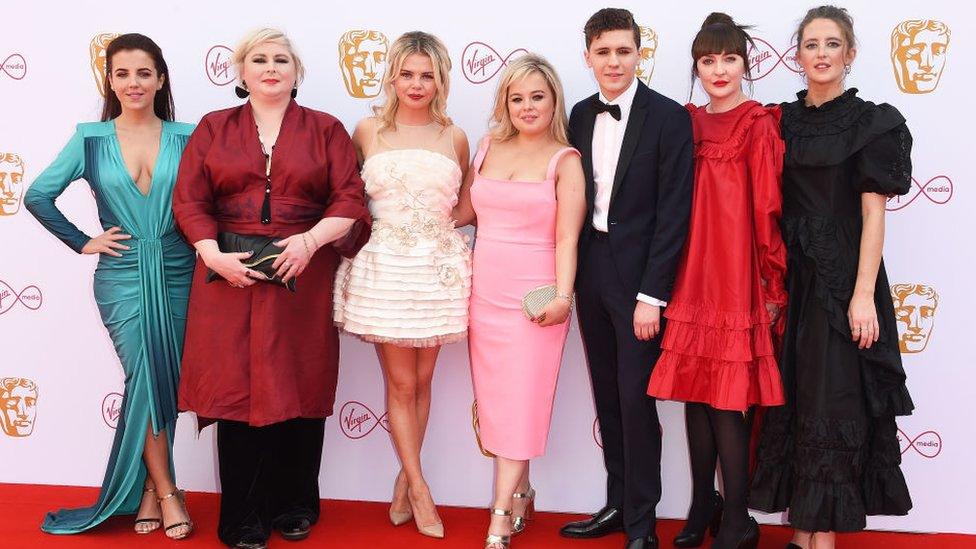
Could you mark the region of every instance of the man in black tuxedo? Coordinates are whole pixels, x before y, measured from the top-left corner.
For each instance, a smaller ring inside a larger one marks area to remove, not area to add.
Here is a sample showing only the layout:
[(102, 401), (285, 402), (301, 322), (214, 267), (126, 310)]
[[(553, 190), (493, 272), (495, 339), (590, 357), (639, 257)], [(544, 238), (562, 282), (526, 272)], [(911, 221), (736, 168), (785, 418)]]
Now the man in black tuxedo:
[(560, 532), (567, 537), (596, 537), (622, 529), (628, 535), (627, 549), (657, 548), (655, 509), (661, 495), (661, 434), (655, 400), (646, 394), (650, 374), (660, 352), (658, 336), (663, 332), (661, 309), (670, 299), (675, 273), (688, 228), (693, 181), (693, 146), (690, 116), (683, 106), (653, 91), (635, 78), (640, 42), (639, 28), (628, 10), (605, 8), (593, 15), (585, 25), (586, 59), (600, 87), (600, 92), (574, 105), (570, 119), (570, 141), (581, 152), (586, 181), (588, 214), (579, 241), (579, 264), (576, 285), (579, 321), (591, 377), (608, 477), (606, 506), (587, 520), (568, 524)]

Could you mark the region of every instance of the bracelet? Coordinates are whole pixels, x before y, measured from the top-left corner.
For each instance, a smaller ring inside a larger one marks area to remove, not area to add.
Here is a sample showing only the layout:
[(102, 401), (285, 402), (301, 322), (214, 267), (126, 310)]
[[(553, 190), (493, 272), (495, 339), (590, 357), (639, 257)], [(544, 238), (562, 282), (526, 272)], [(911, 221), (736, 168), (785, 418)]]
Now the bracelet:
[(316, 238), (314, 236), (309, 230), (302, 234), (307, 234), (312, 240), (314, 244), (316, 249), (320, 248), (321, 247), (318, 243)]
[(556, 298), (560, 298), (566, 300), (572, 308), (574, 301), (574, 300), (572, 296), (568, 294), (558, 294), (557, 293)]
[(311, 253), (308, 246), (307, 241), (305, 237), (305, 233), (302, 233), (302, 237), (304, 246), (306, 251), (307, 257), (310, 261), (311, 255)]

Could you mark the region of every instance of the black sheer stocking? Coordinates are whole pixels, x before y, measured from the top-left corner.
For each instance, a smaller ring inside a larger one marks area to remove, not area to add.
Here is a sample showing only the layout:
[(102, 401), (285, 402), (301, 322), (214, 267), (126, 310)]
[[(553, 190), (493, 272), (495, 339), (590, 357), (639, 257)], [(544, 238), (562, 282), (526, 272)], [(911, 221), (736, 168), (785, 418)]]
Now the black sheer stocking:
[(712, 546), (715, 549), (735, 548), (748, 527), (749, 516), (747, 506), (749, 479), (749, 450), (751, 413), (745, 415), (738, 411), (717, 410), (708, 406), (707, 410), (719, 455), (725, 499), (721, 528)]
[(721, 529), (712, 547), (719, 548), (734, 547), (747, 529), (749, 515), (747, 511), (749, 448), (751, 415), (735, 411), (718, 410), (701, 403), (687, 403), (685, 407), (686, 422), (693, 483), (693, 497), (686, 530), (692, 532), (705, 530), (712, 516), (714, 509), (713, 499), (716, 464), (720, 462), (725, 498)]
[(715, 474), (717, 459), (717, 449), (708, 415), (708, 405), (690, 402), (685, 404), (685, 419), (689, 448), (693, 487), (692, 503), (689, 512), (686, 530), (690, 532), (703, 531), (710, 520), (713, 511), (712, 500), (715, 487)]

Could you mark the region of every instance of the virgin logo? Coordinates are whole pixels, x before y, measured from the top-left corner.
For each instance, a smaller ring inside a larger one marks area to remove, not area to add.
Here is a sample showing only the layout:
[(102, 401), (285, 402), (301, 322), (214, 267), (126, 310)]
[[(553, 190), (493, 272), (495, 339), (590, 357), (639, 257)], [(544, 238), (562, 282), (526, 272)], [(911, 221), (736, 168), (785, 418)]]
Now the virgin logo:
[(121, 408), (123, 400), (123, 394), (112, 392), (106, 395), (103, 400), (101, 406), (101, 412), (103, 420), (107, 426), (113, 429), (117, 428), (119, 418), (121, 414)]
[(386, 412), (381, 416), (377, 416), (372, 410), (362, 403), (355, 401), (349, 401), (342, 406), (339, 414), (340, 426), (344, 435), (351, 439), (360, 439), (370, 434), (378, 426), (389, 432), (390, 430)]
[(512, 59), (528, 53), (525, 49), (519, 48), (512, 51), (505, 57), (485, 43), (476, 41), (467, 45), (462, 53), (462, 70), (465, 77), (470, 83), (480, 84), (488, 81), (501, 71)]
[(15, 80), (21, 80), (26, 76), (27, 66), (25, 58), (20, 53), (15, 53), (6, 57), (0, 64), (0, 75), (5, 74)]
[(895, 196), (888, 199), (886, 203), (886, 211), (896, 211), (904, 208), (915, 202), (919, 197), (923, 197), (930, 202), (937, 205), (942, 205), (947, 203), (953, 196), (953, 182), (947, 175), (939, 175), (930, 179), (923, 184), (913, 177), (912, 180), (913, 186), (909, 193), (903, 196)]
[(19, 292), (16, 291), (9, 285), (0, 279), (0, 316), (13, 308), (16, 304), (20, 303), (30, 310), (37, 310), (42, 304), (42, 294), (40, 289), (34, 285), (30, 285)]
[(908, 436), (903, 430), (899, 429), (897, 435), (902, 456), (910, 449), (912, 449), (923, 457), (931, 459), (936, 457), (941, 453), (942, 447), (942, 441), (941, 437), (937, 432), (929, 430), (922, 433), (913, 438)]
[(206, 73), (209, 79), (214, 85), (221, 86), (227, 85), (234, 82), (236, 78), (232, 61), (233, 51), (228, 47), (221, 45), (215, 45), (208, 50), (205, 61), (205, 67)]
[(745, 80), (754, 81), (759, 80), (769, 75), (781, 64), (791, 71), (798, 74), (802, 72), (796, 57), (796, 46), (789, 47), (781, 55), (769, 42), (757, 37), (753, 37), (753, 43), (748, 50), (750, 77)]

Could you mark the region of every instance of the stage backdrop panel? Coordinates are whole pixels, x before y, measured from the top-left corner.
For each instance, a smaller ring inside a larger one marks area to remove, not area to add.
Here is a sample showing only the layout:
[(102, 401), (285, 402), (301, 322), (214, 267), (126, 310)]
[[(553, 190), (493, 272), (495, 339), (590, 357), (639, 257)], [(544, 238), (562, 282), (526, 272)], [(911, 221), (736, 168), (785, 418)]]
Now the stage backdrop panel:
[[(508, 60), (529, 50), (545, 55), (560, 71), (570, 105), (597, 88), (583, 60), (582, 24), (600, 3), (577, 0), (530, 6), (518, 1), (400, 3), (346, 4), (294, 1), (274, 7), (249, 0), (198, 2), (183, 0), (122, 9), (91, 1), (68, 3), (14, 1), (5, 3), (0, 50), (0, 324), (1, 482), (99, 485), (121, 402), (122, 372), (91, 296), (95, 257), (76, 255), (42, 229), (22, 207), (23, 192), (66, 143), (76, 123), (97, 119), (102, 99), (96, 78), (104, 65), (104, 46), (114, 33), (141, 32), (157, 40), (169, 62), (179, 121), (195, 122), (208, 111), (236, 105), (231, 49), (246, 30), (273, 25), (288, 31), (309, 69), (297, 101), (335, 114), (350, 130), (377, 102), (389, 44), (404, 31), (420, 29), (437, 34), (448, 46), (453, 64), (449, 111), (473, 144), (485, 133), (499, 72)], [(976, 488), (970, 466), (976, 447), (970, 415), (974, 401), (973, 272), (974, 199), (968, 193), (972, 171), (972, 116), (974, 10), (963, 2), (845, 1), (857, 23), (858, 55), (848, 82), (866, 99), (894, 104), (906, 117), (914, 137), (914, 186), (907, 196), (889, 200), (885, 257), (896, 303), (903, 356), (917, 411), (899, 421), (903, 467), (916, 506), (906, 518), (871, 518), (870, 528), (976, 533), (976, 510), (962, 503)], [(764, 103), (790, 100), (803, 85), (791, 43), (795, 24), (810, 5), (794, 0), (772, 4), (734, 0), (725, 2), (624, 2), (642, 25), (642, 60), (639, 77), (658, 91), (683, 103), (690, 99), (690, 43), (703, 18), (714, 9), (726, 10), (741, 22), (755, 25), (756, 46), (750, 54), (753, 96)], [(336, 410), (328, 423), (320, 483), (325, 497), (386, 501), (398, 466), (387, 431), (381, 373), (373, 347), (344, 336)], [(547, 456), (531, 464), (541, 510), (592, 511), (604, 503), (605, 478), (591, 394), (580, 339), (574, 322), (561, 371)], [(465, 343), (444, 347), (435, 379), (430, 425), (423, 456), (435, 500), (446, 505), (484, 506), (490, 501), (491, 461), (480, 454), (472, 427), (472, 393)], [(689, 502), (690, 482), (681, 405), (661, 402), (664, 492), (658, 515), (683, 518)], [(192, 490), (218, 491), (213, 429), (198, 434), (193, 416), (181, 416), (175, 456), (180, 486)], [(100, 232), (91, 192), (79, 181), (58, 202), (64, 213), (90, 235)], [(770, 514), (761, 520), (779, 523), (784, 517)], [(699, 89), (691, 100), (704, 101)]]

